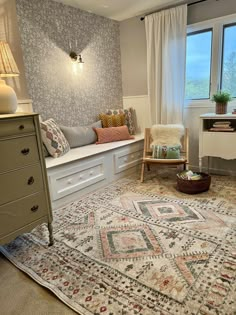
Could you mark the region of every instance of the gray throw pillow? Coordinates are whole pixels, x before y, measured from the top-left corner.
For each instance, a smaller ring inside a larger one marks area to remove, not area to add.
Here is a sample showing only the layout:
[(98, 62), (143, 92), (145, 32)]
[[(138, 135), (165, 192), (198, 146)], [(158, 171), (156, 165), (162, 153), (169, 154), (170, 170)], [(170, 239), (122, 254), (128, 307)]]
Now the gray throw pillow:
[(93, 129), (94, 127), (97, 128), (102, 128), (101, 120), (96, 122), (88, 126), (73, 126), (75, 127), (60, 126), (60, 128), (69, 143), (70, 147), (73, 148), (83, 146), (94, 143), (97, 141), (97, 137), (96, 133)]

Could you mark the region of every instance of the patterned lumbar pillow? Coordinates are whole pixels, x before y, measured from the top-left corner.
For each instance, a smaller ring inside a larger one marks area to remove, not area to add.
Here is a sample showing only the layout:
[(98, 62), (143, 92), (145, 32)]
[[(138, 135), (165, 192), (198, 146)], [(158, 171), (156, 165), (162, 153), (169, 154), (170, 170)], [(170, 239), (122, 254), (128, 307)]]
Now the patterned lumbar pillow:
[(123, 114), (112, 115), (108, 115), (101, 113), (100, 115), (99, 113), (99, 118), (102, 122), (102, 127), (105, 128), (113, 127), (117, 127), (125, 125), (125, 115)]
[(106, 114), (111, 115), (124, 114), (125, 116), (125, 125), (127, 125), (128, 129), (130, 134), (133, 135), (135, 134), (135, 110), (131, 107), (127, 109), (108, 109), (106, 110)]
[(134, 139), (134, 137), (132, 136), (130, 136), (127, 126), (123, 125), (125, 126), (118, 127), (102, 128), (94, 128), (94, 129), (97, 134), (98, 140), (95, 144), (99, 144), (111, 142), (125, 140)]
[(180, 152), (181, 146), (179, 145), (173, 146), (169, 146), (153, 145), (152, 148), (152, 157), (155, 159), (180, 159)]
[(59, 127), (53, 119), (49, 119), (45, 121), (40, 123), (41, 125), (41, 133), (43, 142), (47, 149), (47, 150), (51, 156), (55, 158), (63, 155), (69, 151), (70, 147), (68, 142)]

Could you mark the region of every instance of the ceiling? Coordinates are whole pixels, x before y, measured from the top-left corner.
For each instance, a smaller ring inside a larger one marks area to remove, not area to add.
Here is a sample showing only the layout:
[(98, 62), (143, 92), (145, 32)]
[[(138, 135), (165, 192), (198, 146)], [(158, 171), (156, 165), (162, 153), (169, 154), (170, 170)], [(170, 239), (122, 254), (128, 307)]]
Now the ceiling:
[(115, 20), (120, 21), (136, 16), (144, 15), (145, 13), (149, 13), (167, 6), (177, 4), (183, 2), (183, 0), (53, 0), (58, 2), (78, 8), (99, 15)]

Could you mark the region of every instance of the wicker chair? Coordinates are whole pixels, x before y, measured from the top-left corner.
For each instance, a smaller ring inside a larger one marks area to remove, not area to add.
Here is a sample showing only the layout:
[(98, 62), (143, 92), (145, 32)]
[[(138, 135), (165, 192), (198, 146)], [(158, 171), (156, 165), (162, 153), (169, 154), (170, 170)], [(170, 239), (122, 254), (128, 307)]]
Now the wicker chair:
[(183, 165), (184, 170), (188, 169), (189, 157), (189, 141), (188, 130), (186, 127), (184, 135), (181, 140), (181, 144), (182, 146), (180, 159), (160, 159), (152, 158), (152, 150), (150, 146), (152, 142), (151, 132), (151, 128), (146, 128), (145, 130), (144, 145), (143, 157), (142, 161), (141, 176), (141, 181), (142, 183), (144, 179), (145, 165), (147, 165), (147, 168), (149, 172), (150, 170), (150, 164), (156, 164), (170, 166), (174, 166)]

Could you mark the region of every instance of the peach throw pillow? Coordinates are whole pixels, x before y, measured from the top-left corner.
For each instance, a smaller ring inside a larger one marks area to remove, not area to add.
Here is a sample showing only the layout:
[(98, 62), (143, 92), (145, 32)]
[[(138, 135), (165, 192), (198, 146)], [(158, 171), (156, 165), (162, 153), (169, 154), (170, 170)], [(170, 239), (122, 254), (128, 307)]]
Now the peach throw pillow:
[(125, 140), (134, 139), (134, 137), (129, 135), (128, 127), (125, 125), (120, 127), (101, 128), (94, 128), (94, 129), (97, 134), (98, 140), (95, 144), (99, 144), (111, 142)]

